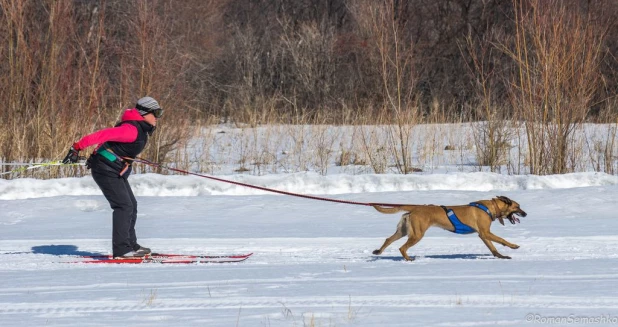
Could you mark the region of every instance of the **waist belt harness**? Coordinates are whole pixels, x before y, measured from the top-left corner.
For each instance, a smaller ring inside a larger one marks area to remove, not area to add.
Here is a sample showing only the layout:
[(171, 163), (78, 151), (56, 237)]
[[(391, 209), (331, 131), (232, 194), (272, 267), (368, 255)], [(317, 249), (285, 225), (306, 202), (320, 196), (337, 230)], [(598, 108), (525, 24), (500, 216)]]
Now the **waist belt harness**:
[(119, 173), (119, 176), (123, 176), (126, 172), (130, 166), (130, 163), (114, 153), (111, 149), (101, 148), (97, 150), (97, 154), (101, 155), (103, 157), (113, 163), (116, 162), (120, 164), (121, 166)]
[(113, 162), (119, 159), (116, 155), (104, 148), (101, 148), (96, 152), (111, 162)]
[(442, 208), (445, 212), (448, 218), (454, 227), (454, 231), (452, 232), (459, 234), (468, 234), (476, 232), (474, 229), (469, 226), (462, 223), (458, 218), (452, 209), (449, 209), (444, 206), (441, 206)]

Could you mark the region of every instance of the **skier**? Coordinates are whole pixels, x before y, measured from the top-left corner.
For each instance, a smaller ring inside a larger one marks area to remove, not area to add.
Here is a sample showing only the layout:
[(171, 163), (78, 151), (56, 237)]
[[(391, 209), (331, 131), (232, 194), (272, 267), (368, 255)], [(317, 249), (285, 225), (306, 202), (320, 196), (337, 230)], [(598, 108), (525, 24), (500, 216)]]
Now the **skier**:
[(149, 138), (155, 130), (157, 119), (162, 116), (163, 110), (155, 99), (148, 97), (143, 97), (137, 101), (135, 108), (125, 110), (122, 116), (121, 122), (114, 127), (101, 130), (85, 136), (72, 145), (62, 163), (74, 163), (78, 161), (80, 151), (92, 145), (98, 145), (87, 161), (86, 165), (92, 172), (92, 176), (113, 210), (113, 230), (112, 235), (113, 257), (118, 258), (144, 257), (150, 254), (151, 250), (138, 244), (135, 229), (137, 214), (137, 203), (128, 181), (131, 170), (132, 159), (138, 156), (144, 149)]

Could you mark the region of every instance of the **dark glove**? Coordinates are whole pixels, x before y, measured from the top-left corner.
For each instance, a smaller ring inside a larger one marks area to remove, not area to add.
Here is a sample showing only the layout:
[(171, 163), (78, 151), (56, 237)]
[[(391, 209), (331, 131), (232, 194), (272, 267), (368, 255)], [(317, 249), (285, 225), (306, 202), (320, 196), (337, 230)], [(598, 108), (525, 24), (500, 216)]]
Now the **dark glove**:
[(77, 150), (72, 146), (69, 151), (65, 158), (62, 161), (63, 164), (67, 164), (74, 163), (78, 162), (79, 158), (79, 151)]

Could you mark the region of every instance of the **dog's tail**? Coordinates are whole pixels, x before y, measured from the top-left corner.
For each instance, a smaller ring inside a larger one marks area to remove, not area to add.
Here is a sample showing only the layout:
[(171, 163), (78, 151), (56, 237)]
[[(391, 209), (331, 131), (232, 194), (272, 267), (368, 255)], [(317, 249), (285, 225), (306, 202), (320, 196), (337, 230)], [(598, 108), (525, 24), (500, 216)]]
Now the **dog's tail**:
[(418, 206), (416, 205), (408, 205), (392, 207), (386, 207), (378, 205), (372, 205), (376, 210), (382, 213), (390, 214), (399, 212), (404, 211), (409, 211)]

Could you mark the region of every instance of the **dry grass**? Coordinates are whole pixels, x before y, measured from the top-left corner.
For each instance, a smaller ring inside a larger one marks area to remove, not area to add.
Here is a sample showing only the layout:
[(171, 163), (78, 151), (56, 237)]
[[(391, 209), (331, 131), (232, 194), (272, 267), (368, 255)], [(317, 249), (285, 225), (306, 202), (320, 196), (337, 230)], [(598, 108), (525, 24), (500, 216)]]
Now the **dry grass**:
[(150, 306), (154, 305), (156, 300), (157, 300), (158, 295), (157, 297), (158, 290), (156, 289), (152, 289), (148, 292), (146, 292), (143, 288), (142, 293), (142, 304), (147, 305), (145, 306)]
[[(238, 127), (217, 124), (198, 126), (192, 125), (182, 126), (182, 133), (187, 132), (186, 140), (179, 140), (171, 147), (165, 147), (154, 138), (150, 148), (141, 156), (154, 161), (158, 154), (159, 161), (181, 169), (210, 174), (228, 173), (232, 171), (257, 175), (313, 171), (325, 175), (332, 172), (353, 174), (376, 173), (401, 173), (401, 153), (398, 147), (394, 146), (393, 127), (379, 122), (375, 125), (352, 125), (272, 124), (255, 127), (244, 126)], [(409, 149), (411, 169), (428, 172), (458, 167), (461, 172), (473, 169), (481, 171), (492, 170), (491, 166), (479, 161), (478, 148), (479, 131), (485, 130), (482, 123), (426, 124), (422, 122), (408, 128), (412, 145)], [(600, 125), (588, 124), (586, 128), (573, 134), (571, 147), (578, 150), (571, 157), (577, 159), (568, 163), (575, 171), (585, 171), (591, 167), (596, 171), (615, 174), (618, 161), (615, 154), (618, 150), (615, 140), (618, 129), (618, 122)], [(527, 147), (525, 127), (517, 127), (516, 123), (505, 121), (514, 127), (505, 128), (505, 135), (510, 135), (508, 143), (501, 146), (499, 167), (503, 173), (516, 174), (528, 173), (529, 152)], [(46, 178), (88, 175), (84, 167), (53, 167), (35, 169), (2, 176), (6, 178), (25, 177)], [(179, 130), (162, 128), (155, 133), (171, 134), (160, 139), (169, 139), (181, 134)], [(136, 165), (136, 172), (152, 172), (152, 167)], [(17, 168), (19, 166), (2, 166), (5, 170)], [(42, 158), (43, 163), (50, 159)], [(170, 173), (162, 169), (161, 173)]]

